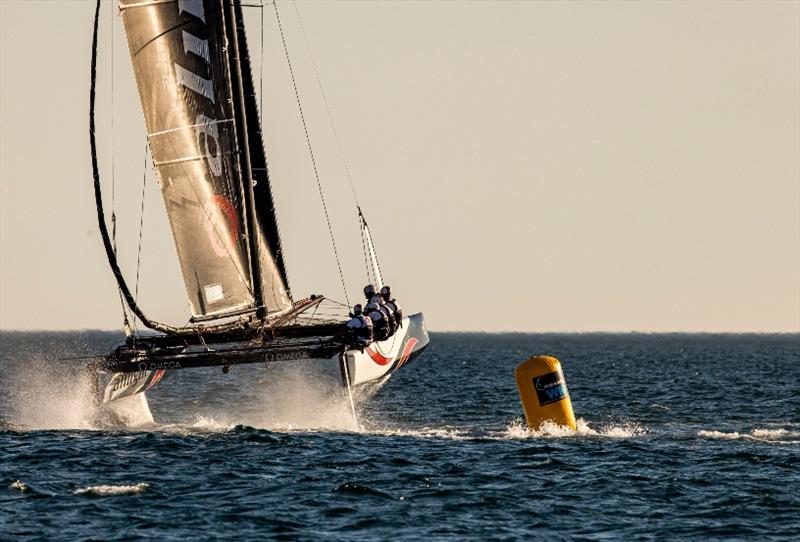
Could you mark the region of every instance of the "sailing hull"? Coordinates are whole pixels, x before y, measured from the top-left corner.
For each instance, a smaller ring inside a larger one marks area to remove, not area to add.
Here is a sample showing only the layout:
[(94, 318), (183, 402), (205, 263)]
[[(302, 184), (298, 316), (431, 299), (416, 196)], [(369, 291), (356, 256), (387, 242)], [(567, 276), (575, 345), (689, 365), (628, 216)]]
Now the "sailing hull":
[(394, 335), (386, 340), (376, 342), (361, 350), (347, 350), (344, 355), (343, 372), (343, 384), (349, 377), (350, 384), (355, 386), (371, 382), (376, 382), (387, 378), (420, 354), (429, 345), (429, 337), (425, 326), (424, 317), (420, 312), (409, 317), (403, 318), (403, 325)]
[(377, 341), (362, 349), (309, 344), (272, 345), (257, 347), (251, 344), (235, 343), (217, 344), (213, 348), (196, 346), (184, 348), (179, 352), (171, 349), (169, 354), (158, 356), (140, 353), (132, 357), (130, 351), (122, 347), (116, 351), (128, 355), (125, 359), (96, 371), (96, 395), (99, 403), (110, 403), (138, 394), (144, 393), (165, 380), (176, 370), (195, 367), (221, 366), (226, 368), (234, 365), (262, 363), (269, 366), (275, 363), (290, 363), (303, 364), (314, 367), (318, 378), (337, 381), (344, 385), (358, 386), (364, 384), (381, 382), (419, 355), (430, 344), (422, 312), (403, 318), (403, 324), (393, 336), (383, 341)]

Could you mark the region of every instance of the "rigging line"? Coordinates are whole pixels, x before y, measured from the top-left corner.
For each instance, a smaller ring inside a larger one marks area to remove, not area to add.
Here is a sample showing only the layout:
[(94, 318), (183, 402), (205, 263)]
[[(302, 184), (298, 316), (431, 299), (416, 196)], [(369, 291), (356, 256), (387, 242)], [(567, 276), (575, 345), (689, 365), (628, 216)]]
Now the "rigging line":
[(373, 282), (372, 277), (370, 273), (371, 266), (369, 260), (368, 251), (366, 242), (364, 228), (360, 223), (360, 228), (362, 246), (362, 250), (364, 258), (365, 264), (365, 268), (367, 276), (367, 284), (372, 284)]
[(379, 277), (381, 266), (377, 253), (374, 242), (372, 238), (371, 231), (365, 218), (359, 206), (358, 210), (361, 226), (362, 235), (366, 236), (367, 243), (371, 254), (374, 259), (375, 265), (373, 266), (373, 273), (376, 282), (380, 281)]
[(263, 98), (264, 94), (263, 90), (264, 60), (264, 29), (265, 25), (263, 0), (262, 0), (260, 12), (261, 18), (260, 32), (261, 48), (261, 61), (259, 73), (260, 81), (260, 91), (259, 98), (260, 102), (259, 107), (260, 120), (263, 126), (264, 118)]
[(91, 51), (89, 102), (89, 138), (94, 192), (98, 223), (107, 259), (116, 280), (119, 288), (132, 312), (149, 328), (168, 333), (173, 333), (181, 331), (173, 327), (148, 319), (135, 302), (128, 288), (118, 264), (108, 232), (104, 213), (97, 153), (95, 113), (96, 91), (96, 74), (99, 22), (101, 1), (97, 0), (95, 10)]
[(112, 181), (111, 202), (112, 245), (115, 253), (117, 252), (116, 231), (115, 196), (115, 154), (114, 135), (115, 131), (114, 120), (114, 92), (115, 88), (114, 83), (114, 31), (113, 8), (113, 2), (110, 2), (110, 39), (111, 43), (110, 64), (110, 107), (111, 111), (110, 118), (110, 137), (109, 137), (111, 148), (111, 177)]
[(359, 207), (359, 202), (351, 175), (350, 169), (345, 157), (339, 136), (333, 118), (330, 106), (321, 79), (315, 60), (310, 47), (310, 43), (304, 26), (302, 20), (296, 0), (292, 1), (304, 39), (306, 47), (320, 92), (325, 106), (328, 118), (346, 174), (354, 201), (357, 207)]
[[(96, 0), (92, 36), (90, 71), (89, 106), (89, 140), (95, 203), (97, 215), (97, 220), (107, 260), (118, 286), (129, 308), (146, 327), (169, 334), (182, 335), (196, 333), (195, 328), (179, 328), (149, 319), (137, 304), (124, 278), (111, 243), (104, 212), (102, 190), (97, 153), (96, 120), (95, 110), (96, 100), (98, 41), (101, 0)], [(239, 325), (231, 323), (205, 328), (210, 331), (221, 331), (235, 328)]]
[(143, 229), (143, 225), (145, 205), (145, 195), (147, 176), (147, 166), (148, 142), (146, 138), (144, 152), (144, 160), (143, 179), (141, 205), (138, 247), (136, 277), (134, 298), (138, 303), (138, 298), (140, 278), (141, 259), (142, 249)]
[(273, 5), (280, 34), (286, 59), (289, 69), (299, 111), (305, 134), (307, 144), (313, 167), (317, 185), (325, 216), (332, 245), (344, 293), (348, 305), (350, 304), (341, 264), (324, 195), (322, 188), (316, 161), (311, 144), (310, 137), (302, 106), (298, 89), (285, 37), (278, 10), (277, 2), (273, 0)]
[[(331, 109), (311, 47), (296, 0), (292, 0), (295, 11), (304, 39), (306, 47), (325, 108), (329, 122), (346, 175), (353, 199), (358, 210), (359, 217), (361, 222), (360, 227), (362, 235), (362, 247), (364, 255), (367, 272), (367, 277), (368, 283), (373, 283), (373, 279), (377, 282), (377, 274), (373, 271), (373, 278), (370, 277), (370, 268), (369, 257), (364, 239), (364, 229), (368, 227), (365, 219), (361, 210), (359, 201), (350, 170), (333, 117)], [(366, 231), (372, 248), (372, 252), (375, 253), (374, 244), (371, 239), (370, 231)], [(377, 262), (377, 253), (375, 258)]]
[(336, 300), (328, 298), (324, 298), (327, 300), (325, 301), (330, 301), (332, 303), (349, 309), (353, 307), (349, 305), (349, 302), (346, 304)]
[[(111, 206), (112, 246), (114, 253), (117, 254), (117, 219), (115, 211), (116, 191), (116, 177), (115, 144), (114, 140), (115, 130), (115, 71), (114, 66), (115, 50), (114, 3), (110, 1), (110, 15), (109, 20), (111, 45), (110, 50), (110, 131), (111, 159), (111, 173), (112, 183)], [(123, 313), (123, 327), (127, 335), (131, 328), (128, 312), (122, 290), (118, 286), (118, 292), (121, 306)], [(135, 328), (135, 318), (133, 318), (134, 326)]]
[(114, 104), (114, 50), (115, 40), (114, 17), (114, 2), (109, 2), (110, 10), (110, 35), (111, 45), (110, 60), (111, 114), (110, 118), (111, 126), (110, 140), (111, 148), (111, 161), (112, 165), (111, 169), (112, 185), (112, 231), (115, 251), (116, 253), (116, 229), (115, 225), (116, 221), (115, 210), (115, 157), (114, 134), (114, 115), (115, 111)]

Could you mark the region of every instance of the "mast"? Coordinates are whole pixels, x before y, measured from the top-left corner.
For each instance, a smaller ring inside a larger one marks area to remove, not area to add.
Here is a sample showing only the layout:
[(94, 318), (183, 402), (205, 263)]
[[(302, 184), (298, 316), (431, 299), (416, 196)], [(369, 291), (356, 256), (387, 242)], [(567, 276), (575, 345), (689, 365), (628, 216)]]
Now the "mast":
[(254, 302), (256, 306), (256, 317), (260, 320), (266, 319), (266, 310), (263, 303), (263, 287), (258, 247), (255, 200), (253, 188), (253, 179), (247, 123), (245, 116), (246, 107), (242, 81), (242, 70), (239, 49), (239, 42), (236, 30), (236, 8), (234, 4), (239, 5), (239, 0), (221, 2), (223, 23), (225, 30), (228, 53), (228, 64), (233, 94), (235, 103), (233, 108), (235, 120), (235, 125), (239, 141), (240, 165), (240, 173), (246, 210), (245, 215), (248, 239), (247, 243), (250, 262)]
[(265, 236), (268, 247), (285, 286), (290, 287), (286, 270), (272, 191), (263, 139), (261, 117), (257, 106), (253, 74), (244, 26), (244, 21), (241, 2), (235, 2), (236, 18), (236, 26), (242, 75), (242, 89), (245, 101), (245, 114), (249, 138), (247, 142), (250, 152), (251, 170), (255, 184), (253, 188), (257, 219)]

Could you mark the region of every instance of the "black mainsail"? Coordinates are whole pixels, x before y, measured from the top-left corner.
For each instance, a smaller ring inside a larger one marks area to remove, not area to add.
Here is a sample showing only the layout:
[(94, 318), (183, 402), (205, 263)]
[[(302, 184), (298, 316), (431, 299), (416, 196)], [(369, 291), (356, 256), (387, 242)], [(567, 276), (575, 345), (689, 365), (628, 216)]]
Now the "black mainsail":
[(243, 34), (236, 23), (236, 12), (228, 0), (120, 0), (120, 7), (153, 157), (193, 315), (197, 318), (223, 316), (249, 309), (282, 312), (292, 308), (287, 286), (260, 133), (251, 127), (259, 125), (254, 100), (247, 108), (247, 93), (253, 94), (248, 57), (239, 55), (239, 48), (246, 50)]

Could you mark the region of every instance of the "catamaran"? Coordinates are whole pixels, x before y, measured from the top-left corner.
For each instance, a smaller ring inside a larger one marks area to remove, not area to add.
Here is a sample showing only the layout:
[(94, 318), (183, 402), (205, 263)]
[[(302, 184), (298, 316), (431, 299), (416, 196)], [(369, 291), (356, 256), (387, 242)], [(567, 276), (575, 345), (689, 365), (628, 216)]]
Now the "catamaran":
[[(95, 13), (91, 70), (90, 111), (90, 142), (98, 223), (108, 262), (117, 282), (125, 316), (126, 340), (104, 357), (90, 364), (97, 402), (110, 403), (146, 392), (177, 370), (220, 365), (225, 373), (234, 364), (310, 361), (325, 367), (346, 388), (383, 381), (420, 354), (430, 342), (421, 312), (405, 317), (391, 337), (367, 345), (355, 343), (346, 328), (347, 308), (319, 294), (296, 299), (291, 295), (278, 224), (264, 146), (244, 25), (242, 5), (239, 0), (120, 0), (119, 7), (144, 117), (150, 154), (163, 196), (192, 316), (186, 325), (170, 325), (149, 318), (137, 302), (118, 264), (114, 230), (109, 233), (102, 197), (97, 152), (95, 122), (96, 70), (100, 4), (98, 0)], [(358, 207), (368, 275), (380, 289), (382, 278), (367, 221)], [(131, 328), (137, 321), (147, 330), (141, 332)]]

